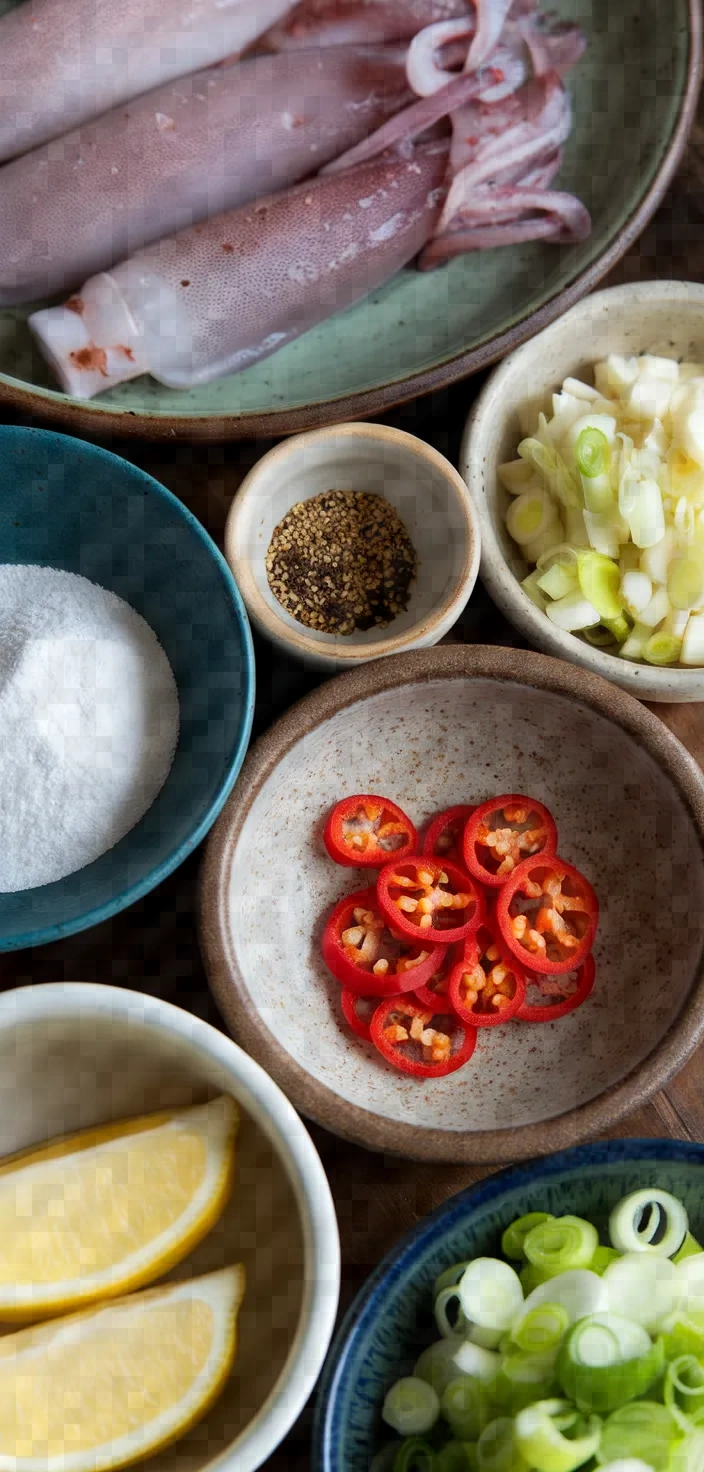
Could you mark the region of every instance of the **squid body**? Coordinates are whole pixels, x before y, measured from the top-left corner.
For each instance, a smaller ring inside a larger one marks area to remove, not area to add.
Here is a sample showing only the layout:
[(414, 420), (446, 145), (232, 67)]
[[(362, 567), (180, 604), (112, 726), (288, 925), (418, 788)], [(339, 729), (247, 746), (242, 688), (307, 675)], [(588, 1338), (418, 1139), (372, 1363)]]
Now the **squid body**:
[(294, 184), (379, 127), (411, 98), (401, 53), (352, 47), (334, 47), (291, 54), (262, 55), (170, 82), (70, 134), (10, 162), (0, 169), (0, 306), (36, 300), (59, 290), (69, 290), (148, 244), (212, 216)]
[(164, 83), (241, 53), (291, 8), (290, 0), (26, 0), (0, 19), (0, 160), (6, 159), (59, 136), (115, 106)]

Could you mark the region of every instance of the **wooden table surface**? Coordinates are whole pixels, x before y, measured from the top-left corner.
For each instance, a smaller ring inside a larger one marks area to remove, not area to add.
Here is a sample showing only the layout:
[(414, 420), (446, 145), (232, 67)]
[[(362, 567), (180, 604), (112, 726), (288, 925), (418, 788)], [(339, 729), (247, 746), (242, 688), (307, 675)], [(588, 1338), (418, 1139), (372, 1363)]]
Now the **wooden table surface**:
[[(117, 919), (72, 939), (0, 958), (0, 984), (4, 989), (36, 982), (75, 980), (128, 986), (166, 999), (223, 1028), (209, 991), (198, 948), (195, 919), (196, 886), (199, 863), (197, 854), (153, 894)], [(415, 1164), (382, 1157), (341, 1142), (318, 1127), (311, 1130), (327, 1171), (337, 1209), (343, 1251), (343, 1309), (379, 1260), (406, 1230), (451, 1195), (489, 1173), (488, 1167)], [(609, 283), (658, 277), (704, 281), (704, 104), (683, 164), (665, 203), (638, 243), (610, 276)], [(202, 521), (220, 545), (227, 512), (242, 477), (269, 444), (197, 448), (113, 442), (108, 446), (147, 470), (174, 491)], [(704, 1047), (671, 1083), (645, 1107), (626, 1118), (612, 1134), (704, 1140)], [(469, 407), (483, 380), (479, 377), (395, 411), (384, 419), (429, 441), (456, 463), (462, 429)], [(286, 707), (312, 689), (319, 680), (277, 657), (269, 646), (256, 640), (258, 686), (254, 736), (259, 735)], [(519, 645), (519, 640), (479, 587), (451, 639), (455, 641)], [(653, 708), (701, 764), (704, 760), (704, 706), (658, 705)], [(310, 1407), (282, 1448), (267, 1464), (268, 1472), (302, 1472), (310, 1466)]]

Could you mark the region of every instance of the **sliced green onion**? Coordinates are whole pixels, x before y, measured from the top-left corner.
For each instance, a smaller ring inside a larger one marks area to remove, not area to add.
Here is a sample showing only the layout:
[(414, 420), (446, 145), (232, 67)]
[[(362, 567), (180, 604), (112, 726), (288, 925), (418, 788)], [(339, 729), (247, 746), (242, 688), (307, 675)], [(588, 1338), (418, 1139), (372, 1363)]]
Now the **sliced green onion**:
[(419, 1358), (414, 1369), (414, 1376), (427, 1382), (433, 1389), (440, 1398), (447, 1385), (462, 1372), (456, 1361), (456, 1354), (463, 1344), (462, 1340), (442, 1339), (426, 1349)]
[(477, 1444), (477, 1462), (478, 1472), (529, 1472), (529, 1465), (522, 1455), (517, 1444), (514, 1428), (514, 1422), (508, 1418), (499, 1418), (489, 1424), (482, 1433)]
[(682, 649), (682, 639), (679, 639), (662, 630), (651, 635), (647, 641), (643, 650), (643, 659), (654, 666), (669, 666), (678, 662)]
[(524, 1315), (513, 1336), (520, 1349), (528, 1353), (539, 1353), (556, 1349), (570, 1325), (570, 1317), (563, 1304), (546, 1302)]
[(466, 1339), (457, 1346), (454, 1357), (454, 1362), (457, 1367), (457, 1373), (471, 1376), (486, 1383), (491, 1382), (499, 1369), (500, 1359), (496, 1353)]
[(671, 1448), (681, 1435), (679, 1426), (665, 1406), (656, 1402), (643, 1400), (631, 1403), (614, 1412), (606, 1421), (603, 1427), (597, 1455), (601, 1464), (632, 1458), (644, 1458), (655, 1472), (666, 1472)]
[(539, 573), (535, 570), (522, 581), (521, 585), (524, 591), (534, 604), (543, 612), (544, 612), (549, 602), (538, 585), (539, 579)]
[(690, 1430), (690, 1418), (698, 1412), (704, 1410), (704, 1367), (694, 1355), (685, 1355), (668, 1364), (665, 1377), (664, 1394), (665, 1404), (683, 1431)]
[(689, 1257), (696, 1256), (704, 1253), (702, 1247), (689, 1230), (680, 1249), (673, 1256), (673, 1261), (677, 1263), (684, 1260)]
[(560, 1304), (565, 1308), (571, 1324), (587, 1316), (601, 1312), (608, 1306), (608, 1295), (601, 1278), (589, 1270), (574, 1269), (543, 1282), (534, 1289), (526, 1299), (523, 1311), (512, 1328), (512, 1336), (519, 1332), (524, 1319), (532, 1311), (546, 1303)]
[(461, 1441), (475, 1441), (495, 1415), (489, 1393), (485, 1385), (475, 1379), (465, 1376), (452, 1381), (445, 1389), (441, 1398), (441, 1414), (449, 1426), (453, 1436)]
[(435, 1472), (435, 1456), (433, 1448), (429, 1443), (417, 1437), (405, 1440), (398, 1451), (393, 1467), (393, 1472)]
[(667, 590), (672, 607), (679, 610), (690, 610), (698, 608), (704, 600), (704, 550), (693, 547), (685, 554), (673, 559), (668, 568)]
[(652, 597), (653, 589), (652, 581), (644, 571), (637, 569), (632, 569), (623, 573), (621, 583), (621, 598), (628, 612), (635, 617), (647, 607)]
[(518, 447), (518, 455), (541, 474), (552, 496), (565, 508), (579, 508), (579, 492), (577, 483), (563, 458), (553, 446), (549, 448), (538, 439), (530, 437), (523, 440)]
[(589, 1266), (591, 1271), (601, 1276), (609, 1265), (619, 1259), (621, 1255), (613, 1248), (599, 1245), (595, 1251), (594, 1256)]
[(610, 1308), (653, 1334), (679, 1307), (685, 1291), (679, 1267), (656, 1253), (639, 1251), (625, 1254), (607, 1268), (602, 1278), (608, 1291)]
[(547, 571), (541, 574), (538, 580), (538, 586), (550, 599), (557, 599), (577, 590), (578, 584), (576, 573), (572, 568), (558, 562), (552, 565)]
[(668, 1472), (704, 1472), (704, 1431), (696, 1430), (684, 1438), (680, 1443), (675, 1445), (672, 1451)]
[[(607, 472), (592, 478), (580, 477), (587, 515), (601, 522), (605, 530), (609, 523), (613, 526), (613, 514), (616, 509), (614, 494), (609, 473)], [(586, 526), (589, 530), (589, 521)]]
[(440, 1402), (437, 1394), (428, 1382), (417, 1377), (405, 1377), (396, 1382), (386, 1395), (382, 1412), (384, 1421), (402, 1436), (412, 1437), (421, 1436), (433, 1427), (440, 1414)]
[(558, 1369), (562, 1390), (582, 1410), (603, 1414), (614, 1410), (629, 1401), (646, 1394), (661, 1373), (664, 1365), (664, 1353), (662, 1339), (653, 1344), (645, 1330), (618, 1315), (609, 1313), (595, 1315), (578, 1322), (569, 1333), (560, 1353)]
[(507, 1413), (513, 1415), (537, 1399), (544, 1399), (555, 1393), (559, 1389), (556, 1370), (557, 1353), (532, 1354), (515, 1351), (503, 1357), (500, 1370), (490, 1387), (491, 1396)]
[(704, 614), (691, 614), (689, 618), (683, 639), (681, 658), (681, 663), (686, 666), (693, 667), (701, 667), (704, 663)]
[(476, 1447), (468, 1442), (458, 1440), (449, 1442), (435, 1454), (433, 1472), (477, 1472), (478, 1465)]
[(517, 1274), (507, 1263), (495, 1258), (478, 1258), (471, 1263), (460, 1281), (459, 1290), (461, 1305), (467, 1320), (484, 1328), (504, 1330), (509, 1328), (523, 1306), (524, 1299), (523, 1290)]
[(526, 488), (533, 475), (533, 470), (530, 464), (523, 460), (519, 459), (514, 461), (504, 463), (498, 466), (497, 474), (502, 485), (511, 495), (520, 495)]
[(523, 493), (512, 501), (506, 513), (506, 526), (513, 540), (521, 547), (529, 545), (555, 525), (556, 511), (553, 501), (543, 488)]
[(467, 1268), (471, 1260), (465, 1260), (454, 1264), (449, 1267), (440, 1274), (435, 1281), (433, 1288), (433, 1299), (435, 1300), (442, 1291), (448, 1288), (456, 1287)]
[(633, 660), (641, 659), (646, 644), (651, 634), (651, 629), (640, 623), (636, 623), (618, 652), (621, 657)]
[(578, 549), (567, 542), (563, 542), (550, 549), (538, 560), (537, 568), (540, 573), (548, 571), (556, 562), (573, 569), (576, 574), (577, 567)]
[(545, 610), (549, 619), (558, 627), (566, 632), (578, 632), (598, 624), (601, 620), (597, 610), (581, 593), (577, 592), (566, 596), (549, 604)]
[(551, 1214), (542, 1212), (531, 1212), (517, 1219), (504, 1231), (501, 1241), (501, 1249), (506, 1257), (518, 1261), (525, 1260), (524, 1244), (527, 1234), (534, 1228), (554, 1219)]
[(692, 1354), (698, 1359), (704, 1361), (704, 1314), (699, 1312), (691, 1313), (679, 1311), (664, 1326), (662, 1335), (666, 1360), (670, 1361), (682, 1356)]
[(613, 1246), (622, 1253), (643, 1252), (653, 1252), (665, 1257), (670, 1257), (681, 1247), (688, 1230), (688, 1220), (685, 1208), (677, 1198), (658, 1188), (646, 1188), (634, 1192), (625, 1197), (612, 1210), (609, 1221), (609, 1232)]
[(601, 619), (617, 619), (622, 615), (623, 603), (621, 595), (621, 577), (618, 564), (611, 559), (593, 551), (584, 551), (579, 554), (578, 565), (578, 578), (582, 593), (596, 609)]
[(626, 515), (633, 542), (642, 549), (646, 549), (657, 544), (663, 538), (666, 528), (661, 492), (657, 481), (652, 479), (641, 479), (638, 483), (636, 496), (630, 513)]
[(575, 456), (577, 467), (581, 475), (588, 479), (602, 476), (608, 473), (611, 461), (611, 454), (609, 442), (606, 436), (599, 428), (587, 427), (580, 432), (575, 448)]
[(592, 1223), (577, 1217), (565, 1216), (534, 1227), (527, 1235), (524, 1242), (524, 1254), (533, 1265), (556, 1276), (571, 1269), (588, 1268), (598, 1244), (598, 1234)]
[[(470, 1327), (461, 1308), (458, 1286), (444, 1288), (437, 1294), (434, 1304), (434, 1314), (439, 1333), (445, 1338), (464, 1337), (465, 1333)], [(457, 1310), (455, 1318), (451, 1321), (448, 1314), (448, 1310), (453, 1303)]]
[(588, 1420), (581, 1416), (568, 1401), (557, 1399), (546, 1399), (526, 1408), (519, 1413), (515, 1422), (515, 1436), (518, 1447), (530, 1467), (539, 1472), (572, 1472), (591, 1458), (598, 1449), (602, 1422), (595, 1416), (590, 1416)]

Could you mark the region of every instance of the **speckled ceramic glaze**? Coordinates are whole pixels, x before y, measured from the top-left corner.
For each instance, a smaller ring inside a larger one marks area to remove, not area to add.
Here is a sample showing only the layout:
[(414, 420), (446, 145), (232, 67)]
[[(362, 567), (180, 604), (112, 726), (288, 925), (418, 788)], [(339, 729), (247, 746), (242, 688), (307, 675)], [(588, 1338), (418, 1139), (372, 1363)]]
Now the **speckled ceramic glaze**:
[[(382, 425), (349, 424), (336, 426), (285, 440), (261, 459), (243, 482), (229, 512), (225, 536), (226, 555), (250, 615), (260, 632), (282, 650), (321, 668), (340, 669), (403, 650), (434, 645), (448, 632), (463, 611), (476, 583), (480, 554), (478, 522), (470, 494), (461, 476), (440, 453), (413, 435)], [(285, 611), (268, 586), (265, 559), (274, 529), (296, 503), (333, 489), (359, 491), (383, 496), (396, 509), (418, 554), (418, 572), (411, 586), (408, 608), (389, 625), (342, 637), (309, 630)]]
[(7, 990), (0, 997), (0, 1158), (62, 1134), (160, 1110), (181, 1108), (227, 1093), (237, 1101), (241, 1112), (232, 1198), (210, 1234), (166, 1277), (180, 1281), (242, 1261), (248, 1278), (238, 1325), (238, 1354), (222, 1395), (205, 1418), (179, 1444), (138, 1464), (142, 1472), (253, 1472), (270, 1457), (299, 1415), (316, 1382), (334, 1326), (339, 1288), (339, 1243), (333, 1203), (320, 1160), (302, 1123), (268, 1075), (219, 1031), (180, 1009), (132, 990), (68, 982)]
[(501, 1234), (514, 1218), (531, 1211), (584, 1215), (595, 1223), (605, 1243), (609, 1211), (624, 1194), (654, 1183), (684, 1200), (694, 1232), (700, 1239), (704, 1226), (704, 1146), (664, 1140), (625, 1140), (587, 1146), (503, 1172), (452, 1198), (405, 1237), (377, 1269), (350, 1309), (330, 1355), (318, 1393), (313, 1472), (368, 1472), (374, 1451), (392, 1437), (381, 1421), (380, 1410), (387, 1389), (402, 1374), (410, 1373), (421, 1350), (438, 1337), (430, 1311), (432, 1283), (447, 1265), (481, 1255), (495, 1255), (500, 1249)]
[[(568, 80), (576, 117), (557, 187), (578, 193), (593, 214), (593, 234), (582, 244), (559, 248), (541, 242), (471, 254), (434, 273), (406, 270), (360, 304), (317, 327), (279, 353), (244, 372), (186, 392), (171, 391), (146, 375), (85, 404), (59, 394), (29, 335), (26, 318), (33, 307), (0, 310), (0, 395), (14, 406), (95, 433), (216, 440), (282, 433), (373, 413), (485, 366), (553, 319), (599, 281), (638, 236), (664, 194), (683, 149), (696, 107), (701, 48), (700, 0), (558, 0), (561, 17), (581, 23), (589, 40), (588, 50)], [(19, 1), (0, 0), (0, 16)]]
[[(622, 1112), (659, 1083), (695, 1044), (702, 1030), (701, 961), (704, 942), (704, 866), (702, 862), (702, 778), (697, 766), (655, 717), (608, 685), (539, 656), (492, 649), (440, 649), (382, 661), (328, 685), (293, 710), (251, 754), (241, 780), (211, 840), (203, 884), (203, 929), (206, 962), (217, 996), (236, 1032), (306, 1114), (366, 1144), (424, 1158), (513, 1160), (551, 1142), (571, 1142)], [(419, 828), (439, 809), (505, 792), (527, 792), (549, 805), (559, 826), (559, 854), (581, 867), (597, 889), (601, 904), (595, 994), (580, 1011), (549, 1025), (512, 1024), (482, 1032), (470, 1064), (447, 1079), (419, 1082), (394, 1070), (342, 1024), (337, 985), (319, 957), (324, 918), (335, 901), (368, 881), (363, 872), (336, 867), (325, 854), (321, 836), (326, 813), (344, 794), (365, 791), (382, 793), (403, 806)]]
[(569, 375), (593, 382), (593, 364), (611, 353), (634, 354), (650, 352), (691, 361), (704, 361), (704, 286), (695, 283), (654, 281), (609, 288), (586, 299), (511, 356), (490, 377), (467, 422), (459, 463), (478, 511), (482, 537), (481, 576), (492, 597), (512, 623), (539, 649), (599, 673), (644, 700), (682, 703), (704, 701), (704, 669), (659, 668), (627, 660), (591, 646), (578, 636), (561, 631), (525, 595), (519, 583), (531, 570), (505, 528), (504, 516), (511, 497), (498, 481), (497, 466), (514, 458), (522, 435), (518, 419), (519, 408), (530, 404), (537, 425), (538, 412), (551, 413), (551, 397)]

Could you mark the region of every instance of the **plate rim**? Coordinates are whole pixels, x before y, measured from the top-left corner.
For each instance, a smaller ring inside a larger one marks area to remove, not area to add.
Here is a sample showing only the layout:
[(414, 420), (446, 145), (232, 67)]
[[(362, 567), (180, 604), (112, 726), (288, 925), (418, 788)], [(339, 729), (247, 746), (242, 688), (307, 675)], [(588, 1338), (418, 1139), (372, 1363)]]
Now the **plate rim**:
[(446, 359), (442, 363), (373, 388), (340, 395), (333, 399), (291, 409), (196, 415), (91, 407), (52, 391), (27, 386), (8, 375), (0, 374), (0, 403), (49, 423), (100, 436), (211, 443), (261, 438), (277, 438), (341, 421), (358, 420), (385, 413), (413, 399), (444, 388), (486, 368), (542, 330), (592, 290), (610, 272), (642, 232), (661, 203), (682, 158), (695, 119), (703, 68), (702, 36), (703, 22), (700, 0), (687, 0), (689, 56), (680, 110), (663, 157), (647, 191), (598, 258), (534, 311), (484, 343)]
[(605, 1131), (657, 1093), (688, 1060), (704, 1036), (704, 953), (700, 956), (689, 998), (654, 1050), (598, 1096), (569, 1111), (535, 1123), (473, 1132), (451, 1132), (439, 1127), (425, 1129), (378, 1115), (344, 1099), (311, 1075), (279, 1043), (255, 1008), (229, 945), (227, 917), (230, 862), (250, 807), (282, 759), (310, 732), (347, 707), (392, 688), (450, 679), (495, 679), (563, 695), (589, 707), (618, 726), (647, 751), (666, 772), (686, 806), (704, 849), (704, 774), (688, 751), (656, 715), (634, 697), (596, 675), (537, 652), (483, 645), (445, 645), (373, 661), (324, 683), (288, 710), (250, 750), (236, 786), (208, 840), (199, 882), (198, 925), (201, 952), (209, 986), (230, 1031), (243, 1048), (264, 1066), (302, 1114), (348, 1142), (419, 1161), (502, 1165), (568, 1147)]

